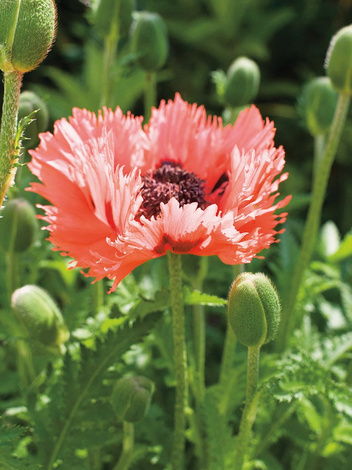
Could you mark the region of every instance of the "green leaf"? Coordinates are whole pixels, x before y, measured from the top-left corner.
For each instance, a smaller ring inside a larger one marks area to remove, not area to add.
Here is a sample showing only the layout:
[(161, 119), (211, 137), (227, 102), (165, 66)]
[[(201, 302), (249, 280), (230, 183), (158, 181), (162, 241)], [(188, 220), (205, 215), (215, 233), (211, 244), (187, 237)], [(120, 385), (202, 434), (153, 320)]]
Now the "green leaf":
[[(60, 375), (47, 393), (52, 399), (42, 413), (36, 413), (34, 417), (36, 421), (36, 427), (41, 443), (41, 447), (46, 453), (44, 459), (46, 465), (53, 465), (59, 456), (65, 455), (65, 447), (72, 448), (72, 443), (69, 437), (72, 431), (81, 425), (80, 414), (90, 401), (98, 399), (101, 391), (103, 397), (106, 393), (103, 381), (104, 375), (109, 367), (118, 361), (121, 356), (134, 344), (140, 341), (154, 325), (157, 317), (150, 316), (142, 321), (136, 323), (131, 327), (120, 328), (119, 331), (110, 331), (104, 339), (96, 339), (94, 348), (88, 348), (81, 346), (79, 352), (79, 360), (73, 358), (71, 354), (66, 355), (64, 365)], [(78, 437), (74, 442), (78, 449), (80, 445)]]
[(204, 415), (206, 424), (207, 436), (208, 464), (208, 470), (227, 470), (233, 467), (233, 463), (235, 447), (234, 441), (231, 430), (228, 424), (228, 417), (221, 414), (218, 407), (218, 400), (216, 394), (214, 394), (212, 390), (208, 390), (205, 396), (204, 403), (204, 407), (205, 411)]
[(341, 243), (339, 247), (335, 253), (329, 256), (328, 259), (331, 262), (335, 263), (340, 262), (352, 256), (352, 233), (348, 233), (344, 238)]
[(227, 305), (227, 300), (221, 298), (216, 296), (217, 295), (212, 295), (199, 292), (201, 291), (195, 290), (191, 291), (190, 289), (186, 288), (184, 290), (184, 300), (185, 304), (190, 305), (200, 305), (216, 307), (223, 307)]
[(26, 430), (20, 427), (13, 427), (0, 425), (0, 470), (36, 470), (41, 468), (35, 458), (31, 456), (26, 457), (26, 459), (19, 459), (14, 456), (15, 451), (20, 442), (21, 438), (23, 434)]

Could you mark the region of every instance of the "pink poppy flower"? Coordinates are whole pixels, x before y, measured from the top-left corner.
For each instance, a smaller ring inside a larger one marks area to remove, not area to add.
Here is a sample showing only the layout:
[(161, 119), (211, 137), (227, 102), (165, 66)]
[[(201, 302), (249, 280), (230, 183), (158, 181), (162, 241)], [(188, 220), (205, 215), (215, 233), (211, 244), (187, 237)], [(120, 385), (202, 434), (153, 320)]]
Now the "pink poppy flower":
[(263, 120), (257, 108), (253, 106), (241, 112), (235, 124), (223, 127), (220, 117), (207, 117), (204, 107), (185, 103), (177, 93), (173, 101), (162, 101), (158, 109), (153, 109), (150, 121), (143, 129), (141, 117), (125, 116), (118, 107), (115, 112), (106, 108), (98, 116), (86, 110), (73, 109), (73, 117), (56, 121), (53, 135), (49, 132), (42, 134), (39, 147), (31, 152), (32, 158), (29, 168), (42, 183), (32, 183), (30, 190), (40, 194), (53, 205), (40, 206), (45, 212), (44, 220), (48, 222), (49, 239), (62, 254), (74, 258), (73, 266), (88, 268), (87, 275), (100, 279), (107, 277), (114, 280), (111, 291), (135, 268), (150, 259), (162, 256), (169, 250), (175, 253), (206, 256), (216, 255), (226, 264), (247, 263), (275, 241), (276, 227), (285, 220), (287, 214), (276, 215), (275, 211), (288, 204), (289, 196), (276, 203), (278, 184), (287, 178), (287, 173), (280, 175), (285, 164), (283, 147), (275, 148), (273, 141), (275, 130), (272, 122)]

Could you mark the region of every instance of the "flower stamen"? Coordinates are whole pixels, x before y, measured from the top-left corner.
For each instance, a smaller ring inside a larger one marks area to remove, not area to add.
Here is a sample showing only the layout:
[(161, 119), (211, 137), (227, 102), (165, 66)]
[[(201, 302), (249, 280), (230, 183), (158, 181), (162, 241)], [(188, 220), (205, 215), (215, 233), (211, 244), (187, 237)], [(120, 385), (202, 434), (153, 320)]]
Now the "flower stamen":
[(205, 198), (204, 189), (205, 181), (199, 178), (194, 173), (184, 170), (180, 164), (172, 161), (163, 160), (159, 167), (154, 170), (150, 170), (142, 177), (143, 183), (141, 193), (143, 200), (137, 215), (137, 219), (142, 215), (149, 219), (157, 216), (161, 213), (160, 204), (162, 203), (166, 204), (172, 197), (176, 198), (181, 207), (186, 204), (197, 202), (199, 207), (203, 209), (209, 204)]

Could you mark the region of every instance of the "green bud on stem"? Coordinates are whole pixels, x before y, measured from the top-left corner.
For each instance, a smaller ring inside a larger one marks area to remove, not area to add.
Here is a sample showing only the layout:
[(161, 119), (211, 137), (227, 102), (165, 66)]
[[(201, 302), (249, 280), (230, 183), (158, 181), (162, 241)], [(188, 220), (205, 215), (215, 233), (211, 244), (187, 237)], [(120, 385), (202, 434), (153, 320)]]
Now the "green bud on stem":
[(5, 204), (1, 214), (2, 216), (0, 220), (0, 244), (6, 252), (11, 250), (16, 253), (20, 253), (25, 251), (30, 248), (35, 239), (36, 234), (38, 229), (38, 225), (36, 217), (36, 213), (33, 207), (26, 199), (20, 198), (7, 201)]
[(148, 379), (142, 376), (138, 376), (134, 377), (125, 377), (117, 381), (112, 394), (111, 399), (112, 406), (118, 418), (123, 421), (132, 422), (136, 422), (142, 420), (147, 413), (150, 405), (151, 399), (154, 389), (154, 384)]
[(134, 21), (131, 32), (131, 47), (132, 51), (136, 56), (136, 62), (141, 68), (149, 72), (155, 71), (163, 67), (168, 57), (169, 46), (166, 26), (164, 21), (158, 13), (145, 12), (134, 12)]
[(333, 120), (337, 102), (337, 93), (332, 86), (329, 77), (318, 77), (313, 79), (304, 86), (299, 102), (299, 110), (311, 135), (316, 136), (322, 134), (326, 134), (329, 130)]
[(55, 36), (56, 28), (56, 7), (53, 0), (1, 0), (0, 5), (0, 69), (5, 72), (10, 72), (15, 71), (23, 73), (33, 70), (43, 61), (50, 49)]
[(227, 81), (224, 92), (224, 99), (227, 106), (234, 107), (239, 107), (253, 102), (258, 93), (260, 81), (260, 71), (258, 65), (253, 61), (245, 57), (239, 57), (230, 66), (227, 73)]
[(102, 37), (106, 37), (112, 34), (113, 30), (118, 31), (118, 35), (123, 37), (127, 35), (132, 22), (132, 15), (135, 5), (135, 0), (96, 0), (92, 6), (92, 20), (97, 31)]
[(268, 277), (261, 273), (241, 273), (235, 280), (230, 289), (228, 301), (228, 316), (229, 322), (239, 342), (248, 347), (256, 346), (260, 346), (272, 340), (277, 332), (280, 320), (280, 302), (275, 288)]
[(60, 311), (54, 301), (48, 293), (40, 287), (33, 285), (26, 285), (16, 290), (12, 293), (11, 305), (16, 316), (21, 322), (31, 339), (36, 341), (55, 352), (59, 350), (63, 343), (68, 340), (69, 334)]
[(334, 88), (340, 93), (352, 96), (352, 24), (339, 30), (335, 36), (333, 36), (328, 49), (326, 59), (326, 64), (327, 74), (331, 81)]

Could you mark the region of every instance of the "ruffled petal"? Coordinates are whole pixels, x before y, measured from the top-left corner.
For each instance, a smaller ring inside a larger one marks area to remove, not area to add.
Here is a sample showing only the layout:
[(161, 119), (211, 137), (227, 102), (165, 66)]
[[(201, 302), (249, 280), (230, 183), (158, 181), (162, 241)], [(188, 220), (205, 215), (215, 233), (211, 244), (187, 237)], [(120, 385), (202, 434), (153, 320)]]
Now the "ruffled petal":
[(245, 239), (251, 242), (247, 253), (253, 256), (264, 248), (268, 248), (274, 241), (274, 236), (278, 233), (274, 227), (284, 222), (287, 214), (276, 215), (275, 211), (285, 206), (289, 202), (290, 196), (277, 203), (274, 202), (278, 196), (277, 190), (280, 182), (287, 178), (287, 174), (280, 175), (285, 163), (283, 148), (266, 150), (259, 152), (253, 150), (249, 152), (241, 151), (236, 147), (232, 153), (231, 168), (229, 175), (229, 181), (223, 195), (218, 203), (219, 209), (225, 213), (230, 210), (234, 215), (234, 225), (237, 230), (245, 234)]
[(120, 253), (124, 253), (117, 262), (109, 267), (109, 277), (115, 277), (114, 285), (118, 284), (125, 275), (147, 260), (165, 255), (169, 250), (176, 254), (190, 254), (204, 256), (217, 255), (225, 258), (229, 264), (248, 262), (253, 258), (247, 256), (248, 242), (244, 234), (235, 229), (233, 215), (228, 212), (225, 216), (217, 215), (218, 209), (216, 205), (212, 205), (203, 210), (197, 207), (196, 203), (188, 204), (181, 207), (176, 199), (172, 198), (167, 204), (161, 204), (161, 213), (159, 217), (148, 220), (142, 217), (140, 222), (131, 222), (128, 232), (109, 243)]
[[(113, 239), (126, 231), (129, 224), (134, 218), (142, 201), (140, 190), (142, 183), (139, 170), (135, 168), (126, 174), (126, 168), (115, 165), (116, 155), (116, 137), (111, 130), (107, 131), (104, 127), (94, 132), (98, 137), (82, 140), (77, 130), (64, 120), (57, 122), (54, 136), (47, 134), (42, 135), (42, 144), (32, 153), (32, 161), (28, 167), (43, 183), (32, 183), (30, 190), (38, 193), (51, 202), (54, 206), (41, 206), (47, 215), (41, 217), (49, 223), (48, 229), (50, 233), (49, 239), (59, 250), (75, 259), (77, 265), (83, 268), (90, 268), (90, 274), (99, 278), (106, 276), (105, 271), (99, 261), (102, 257), (115, 259), (116, 250), (107, 243), (107, 239)], [(127, 147), (123, 141), (131, 124), (125, 120), (127, 131), (121, 134), (121, 147)], [(84, 123), (82, 133), (87, 132), (87, 124)], [(64, 136), (72, 141), (64, 140)]]

